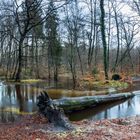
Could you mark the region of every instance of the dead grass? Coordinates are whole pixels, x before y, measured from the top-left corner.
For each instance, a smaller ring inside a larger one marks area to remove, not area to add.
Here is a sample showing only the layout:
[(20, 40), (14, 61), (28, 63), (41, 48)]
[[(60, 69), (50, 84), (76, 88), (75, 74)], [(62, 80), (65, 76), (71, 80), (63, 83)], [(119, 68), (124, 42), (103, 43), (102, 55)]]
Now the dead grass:
[(105, 120), (93, 121), (85, 120), (77, 122), (72, 122), (72, 123), (75, 127), (76, 128), (72, 131), (65, 131), (61, 128), (59, 128), (50, 123), (44, 118), (39, 115), (29, 115), (31, 116), (26, 116), (21, 119), (19, 123), (0, 124), (0, 139), (3, 140), (16, 140), (14, 139), (23, 140), (139, 140), (140, 136), (140, 116), (126, 118), (120, 119)]

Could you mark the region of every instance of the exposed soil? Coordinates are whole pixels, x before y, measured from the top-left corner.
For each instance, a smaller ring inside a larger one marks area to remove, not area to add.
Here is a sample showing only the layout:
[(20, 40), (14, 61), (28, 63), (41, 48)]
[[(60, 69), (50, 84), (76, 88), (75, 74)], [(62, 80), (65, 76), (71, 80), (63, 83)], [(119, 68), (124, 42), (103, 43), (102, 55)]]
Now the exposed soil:
[(75, 130), (70, 131), (60, 128), (56, 127), (52, 124), (48, 123), (46, 119), (41, 116), (37, 114), (35, 115), (31, 115), (25, 116), (19, 121), (15, 123), (0, 124), (0, 140), (64, 140), (114, 140), (139, 140), (140, 138), (140, 116), (132, 117), (121, 119), (104, 120), (93, 122), (95, 121), (83, 120), (85, 121), (76, 122), (72, 122), (75, 128)]

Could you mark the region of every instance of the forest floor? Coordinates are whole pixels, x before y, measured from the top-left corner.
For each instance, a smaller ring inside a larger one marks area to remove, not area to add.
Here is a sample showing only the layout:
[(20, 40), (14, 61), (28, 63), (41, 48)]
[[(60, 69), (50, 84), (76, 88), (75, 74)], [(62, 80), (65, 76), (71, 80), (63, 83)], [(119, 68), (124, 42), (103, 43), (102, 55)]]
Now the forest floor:
[(140, 140), (140, 116), (130, 117), (121, 119), (117, 119), (94, 121), (85, 120), (77, 122), (72, 122), (72, 123), (75, 128), (74, 130), (70, 131), (61, 129), (63, 128), (58, 128), (47, 122), (47, 120), (41, 116), (37, 114), (33, 115), (29, 115), (22, 117), (22, 119), (15, 123), (0, 124), (0, 140), (73, 140), (123, 140)]

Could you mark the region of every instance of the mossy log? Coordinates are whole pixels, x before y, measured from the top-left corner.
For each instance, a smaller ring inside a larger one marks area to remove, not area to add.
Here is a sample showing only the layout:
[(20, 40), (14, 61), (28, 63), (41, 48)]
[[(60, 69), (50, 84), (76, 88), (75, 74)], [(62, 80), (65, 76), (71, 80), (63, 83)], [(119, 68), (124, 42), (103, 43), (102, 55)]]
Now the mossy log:
[(63, 108), (65, 112), (70, 112), (78, 110), (83, 110), (83, 109), (91, 107), (102, 104), (109, 103), (121, 100), (124, 100), (132, 97), (135, 95), (132, 93), (121, 93), (117, 94), (107, 95), (91, 96), (77, 97), (69, 98), (65, 98), (54, 100), (53, 99), (53, 103), (59, 107)]

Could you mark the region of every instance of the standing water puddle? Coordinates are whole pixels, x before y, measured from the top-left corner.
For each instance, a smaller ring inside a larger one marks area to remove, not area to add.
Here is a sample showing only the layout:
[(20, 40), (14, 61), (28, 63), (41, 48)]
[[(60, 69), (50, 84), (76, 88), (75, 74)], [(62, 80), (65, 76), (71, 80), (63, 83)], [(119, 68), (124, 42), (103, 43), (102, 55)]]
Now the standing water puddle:
[[(23, 84), (19, 85), (11, 84), (5, 84), (2, 82), (0, 82), (0, 122), (13, 122), (20, 118), (20, 115), (28, 114), (32, 114), (37, 111), (37, 105), (36, 107), (37, 98), (43, 86), (42, 84), (32, 84), (34, 85), (28, 84)], [(69, 119), (73, 121), (76, 121), (84, 119), (98, 120), (103, 119), (117, 118), (122, 117), (126, 117), (140, 114), (140, 95), (138, 95), (133, 98), (126, 101), (117, 102), (109, 104), (102, 105), (97, 107), (95, 107), (81, 111), (74, 112), (70, 114), (68, 114)], [(94, 91), (81, 91), (65, 90), (49, 89), (48, 91), (51, 98), (56, 99), (66, 97), (86, 96), (90, 96), (94, 95)], [(138, 90), (137, 86), (138, 88), (140, 84), (138, 82), (135, 88)], [(114, 92), (114, 89), (111, 89), (107, 92)], [(133, 89), (128, 89), (131, 90)]]

